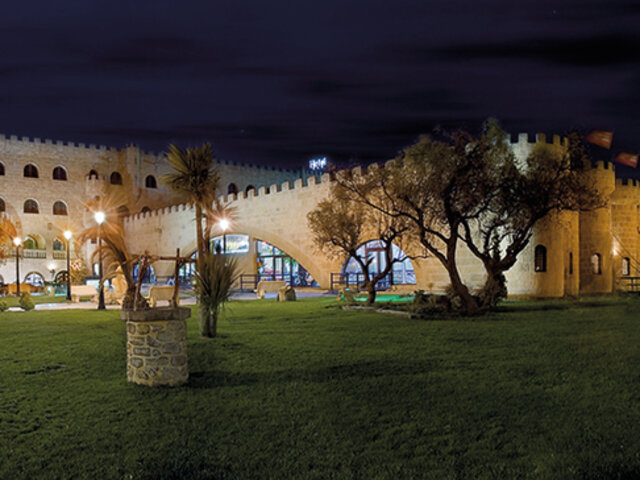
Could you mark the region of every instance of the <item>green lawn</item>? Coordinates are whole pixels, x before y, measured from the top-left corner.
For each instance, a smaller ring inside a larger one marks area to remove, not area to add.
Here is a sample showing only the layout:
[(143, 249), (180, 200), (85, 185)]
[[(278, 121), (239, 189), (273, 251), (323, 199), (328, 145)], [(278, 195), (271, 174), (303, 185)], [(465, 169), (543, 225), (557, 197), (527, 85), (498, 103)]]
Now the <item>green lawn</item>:
[(540, 310), (530, 303), (475, 320), (415, 320), (369, 312), (336, 310), (331, 300), (307, 299), (282, 305), (272, 301), (232, 302), (220, 327), (221, 337), (212, 341), (199, 338), (194, 318), (189, 320), (190, 381), (187, 387), (150, 389), (125, 383), (125, 331), (116, 311), (89, 311), (0, 313), (0, 479), (67, 478), (112, 479), (211, 478), (273, 479), (338, 478), (383, 479), (640, 478), (640, 302), (622, 301)]

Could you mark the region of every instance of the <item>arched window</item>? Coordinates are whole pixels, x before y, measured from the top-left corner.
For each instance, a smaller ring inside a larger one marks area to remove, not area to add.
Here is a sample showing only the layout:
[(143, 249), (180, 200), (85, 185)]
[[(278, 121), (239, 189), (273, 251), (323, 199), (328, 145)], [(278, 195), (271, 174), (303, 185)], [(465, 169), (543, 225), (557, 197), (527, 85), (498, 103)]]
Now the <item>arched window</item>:
[(53, 179), (56, 180), (66, 181), (67, 179), (67, 174), (66, 170), (62, 167), (58, 166), (54, 168), (53, 173)]
[(55, 238), (53, 241), (53, 250), (56, 251), (66, 251), (65, 242), (59, 238)]
[(3, 163), (1, 161), (0, 164), (0, 176), (4, 176), (5, 174), (5, 168)]
[(130, 214), (130, 212), (127, 206), (125, 205), (121, 205), (121, 206), (117, 208), (117, 216), (119, 220), (123, 220), (122, 219)]
[(622, 257), (622, 276), (629, 276), (630, 274), (630, 266), (631, 268), (630, 260), (628, 257), (624, 257), (623, 259)]
[(38, 205), (36, 201), (32, 199), (29, 199), (24, 202), (24, 210), (23, 208), (24, 213), (37, 214), (39, 213), (39, 209)]
[(157, 188), (157, 183), (155, 177), (152, 175), (148, 175), (145, 180), (145, 184), (146, 188), (155, 189)]
[(66, 283), (67, 281), (68, 274), (66, 270), (61, 270), (63, 271), (58, 272), (55, 276), (54, 282), (57, 283)]
[(573, 273), (573, 255), (571, 251), (569, 254), (569, 274), (572, 275)]
[(122, 185), (122, 178), (119, 172), (113, 172), (110, 177), (110, 183), (113, 185)]
[(43, 287), (45, 282), (43, 277), (40, 273), (36, 272), (31, 272), (26, 275), (24, 281), (22, 282), (38, 287)]
[(98, 173), (96, 170), (92, 169), (92, 171), (91, 169), (88, 175), (90, 180), (91, 179), (98, 179), (99, 177)]
[(148, 206), (144, 206), (141, 211), (142, 214), (147, 213), (151, 211), (151, 210)]
[(547, 266), (547, 250), (545, 246), (541, 245), (536, 245), (534, 253), (534, 268), (535, 272), (546, 272)]
[(252, 185), (248, 185), (245, 190), (245, 193), (248, 195), (251, 190), (254, 190), (254, 194), (255, 192), (255, 187)]
[(36, 166), (30, 163), (31, 164), (27, 164), (24, 168), (24, 177), (33, 178), (38, 178), (38, 170)]
[(6, 207), (5, 203), (3, 199), (0, 199), (0, 212), (4, 212), (6, 211)]
[(228, 194), (237, 194), (238, 192), (238, 188), (236, 184), (234, 183), (230, 183), (228, 187)]
[(598, 253), (594, 253), (591, 257), (590, 262), (591, 260), (592, 272), (594, 274), (598, 274), (598, 275), (602, 273), (602, 262), (601, 255)]
[(56, 201), (53, 205), (53, 214), (56, 215), (68, 215), (67, 206), (64, 202), (60, 201)]

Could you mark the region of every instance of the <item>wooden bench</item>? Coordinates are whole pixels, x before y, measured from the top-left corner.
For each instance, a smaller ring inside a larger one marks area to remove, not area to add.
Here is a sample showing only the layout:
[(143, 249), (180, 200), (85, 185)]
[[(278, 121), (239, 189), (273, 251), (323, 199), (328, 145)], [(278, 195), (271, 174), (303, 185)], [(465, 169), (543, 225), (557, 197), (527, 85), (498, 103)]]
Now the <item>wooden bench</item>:
[[(151, 286), (149, 292), (149, 300), (151, 308), (155, 308), (157, 301), (168, 301), (170, 306), (173, 299), (174, 286)], [(179, 298), (175, 300), (178, 305), (179, 302)]]
[(257, 285), (256, 290), (258, 299), (263, 299), (266, 293), (278, 293), (281, 288), (286, 287), (286, 281), (260, 281)]
[(96, 296), (98, 291), (96, 287), (89, 285), (71, 285), (71, 294), (72, 302), (77, 303), (79, 302), (81, 297), (91, 297), (92, 302)]

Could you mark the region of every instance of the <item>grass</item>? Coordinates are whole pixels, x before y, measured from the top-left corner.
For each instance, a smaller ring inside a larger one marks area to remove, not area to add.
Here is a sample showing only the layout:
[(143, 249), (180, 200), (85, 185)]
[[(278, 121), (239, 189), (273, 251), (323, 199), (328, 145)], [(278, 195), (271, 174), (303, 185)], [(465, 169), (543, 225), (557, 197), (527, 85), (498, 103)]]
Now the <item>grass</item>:
[(506, 311), (471, 320), (418, 321), (371, 312), (337, 310), (329, 300), (305, 299), (294, 303), (231, 302), (219, 327), (220, 337), (212, 341), (198, 338), (194, 315), (189, 321), (190, 377), (188, 387), (151, 389), (125, 383), (125, 328), (115, 311), (48, 311), (0, 313), (0, 478), (22, 479), (43, 478), (159, 479), (168, 478), (316, 479), (335, 478), (387, 479), (546, 478), (636, 478), (640, 477), (640, 331), (638, 302), (621, 300), (596, 307), (576, 305), (563, 309)]

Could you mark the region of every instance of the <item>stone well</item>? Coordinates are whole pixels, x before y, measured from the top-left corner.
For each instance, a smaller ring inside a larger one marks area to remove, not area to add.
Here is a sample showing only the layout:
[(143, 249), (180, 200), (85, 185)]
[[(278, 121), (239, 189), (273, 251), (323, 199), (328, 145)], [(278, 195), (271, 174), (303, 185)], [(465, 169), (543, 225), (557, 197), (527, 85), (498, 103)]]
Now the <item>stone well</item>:
[(126, 320), (127, 342), (127, 381), (148, 386), (177, 386), (187, 382), (189, 373), (188, 366), (186, 320), (190, 315), (190, 308), (173, 308), (169, 307), (138, 311), (121, 311), (121, 319)]

